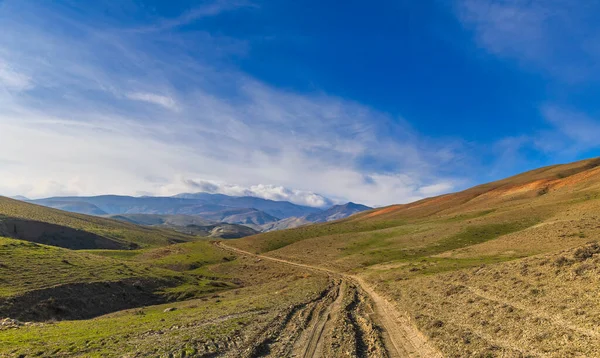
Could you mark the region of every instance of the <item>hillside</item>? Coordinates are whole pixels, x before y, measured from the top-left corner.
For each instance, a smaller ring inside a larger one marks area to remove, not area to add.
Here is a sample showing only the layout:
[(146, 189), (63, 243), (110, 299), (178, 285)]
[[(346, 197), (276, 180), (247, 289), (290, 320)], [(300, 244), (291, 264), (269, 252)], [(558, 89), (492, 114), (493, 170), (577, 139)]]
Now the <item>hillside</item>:
[(350, 202), (342, 205), (335, 205), (328, 209), (318, 213), (309, 214), (303, 217), (308, 221), (314, 223), (333, 221), (345, 218), (360, 212), (366, 211), (371, 209), (373, 209), (367, 206)]
[(261, 231), (266, 232), (294, 228), (315, 223), (321, 223), (343, 219), (363, 211), (373, 209), (364, 205), (363, 205), (350, 202), (342, 205), (335, 205), (325, 210), (306, 215), (299, 217), (292, 217), (273, 222), (267, 223), (260, 226)]
[[(205, 241), (179, 244), (153, 249), (119, 251), (115, 250), (74, 251), (0, 237), (0, 317), (11, 317), (0, 320), (0, 356), (12, 357), (33, 356), (63, 357), (80, 356), (210, 356), (227, 351), (242, 352), (258, 352), (271, 345), (269, 337), (279, 326), (283, 327), (292, 311), (304, 315), (316, 307), (331, 289), (326, 275), (310, 274), (284, 265), (242, 256), (238, 257)], [(286, 333), (292, 340), (301, 330), (302, 320), (290, 327)]]
[(168, 230), (155, 229), (98, 217), (66, 212), (3, 197), (0, 197), (0, 235), (46, 244), (78, 249), (107, 248), (133, 248), (165, 245), (170, 243), (190, 241), (195, 239), (193, 237)]
[(170, 229), (187, 234), (204, 237), (219, 238), (239, 238), (256, 234), (259, 232), (247, 226), (206, 220), (199, 216), (181, 215), (136, 214), (123, 214), (108, 216), (112, 219), (132, 223), (138, 225), (152, 226)]
[[(460, 192), (365, 212), (340, 221), (257, 235), (231, 242), (238, 248), (297, 263), (360, 275), (396, 304), (438, 348), (444, 356), (563, 356), (600, 356), (600, 345), (594, 340), (600, 333), (593, 325), (598, 311), (588, 298), (595, 281), (596, 263), (600, 258), (597, 244), (586, 244), (600, 239), (600, 227), (597, 214), (600, 210), (600, 160), (592, 159), (569, 164), (545, 167)], [(569, 337), (577, 345), (563, 345), (560, 337)]]
[[(560, 357), (600, 357), (598, 293), (600, 213), (600, 160), (595, 159), (543, 168), (462, 191), (406, 204), (368, 210), (340, 220), (265, 233), (234, 240), (188, 242), (136, 250), (70, 250), (3, 238), (0, 259), (0, 313), (35, 323), (10, 323), (10, 329), (0, 329), (0, 352), (10, 355), (107, 355), (151, 356), (312, 357), (514, 357), (537, 356)], [(91, 218), (21, 203), (32, 218), (52, 217), (55, 225), (72, 217), (83, 222)], [(206, 223), (197, 218), (132, 215), (129, 220), (158, 225), (169, 223), (200, 226)], [(98, 304), (111, 294), (123, 297), (110, 307)], [(54, 324), (46, 323), (49, 318), (67, 320)], [(97, 218), (107, 226), (114, 221)]]
[[(418, 239), (420, 246), (433, 240), (451, 236), (476, 224), (500, 224), (508, 227), (513, 226), (522, 221), (531, 221), (531, 225), (543, 222), (571, 207), (576, 208), (586, 202), (593, 203), (600, 188), (600, 160), (592, 159), (569, 164), (553, 166), (535, 170), (495, 182), (477, 186), (461, 192), (425, 199), (412, 203), (387, 207), (359, 213), (349, 218), (336, 222), (309, 226), (287, 231), (265, 233), (236, 242), (237, 246), (261, 252), (272, 251), (297, 242), (325, 237), (325, 240), (311, 240), (316, 243), (327, 240), (335, 241), (344, 235), (345, 245), (374, 245), (385, 242), (393, 247), (386, 248), (389, 256), (394, 249), (394, 240), (385, 240), (406, 236)], [(397, 247), (400, 252), (405, 251), (405, 247)]]

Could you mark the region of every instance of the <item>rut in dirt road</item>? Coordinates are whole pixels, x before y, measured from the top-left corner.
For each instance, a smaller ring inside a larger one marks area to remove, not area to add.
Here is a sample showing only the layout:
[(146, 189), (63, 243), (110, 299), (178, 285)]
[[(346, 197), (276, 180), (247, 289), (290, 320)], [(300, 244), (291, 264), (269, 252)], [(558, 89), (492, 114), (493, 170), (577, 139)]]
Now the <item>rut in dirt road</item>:
[(305, 332), (305, 338), (297, 341), (294, 351), (298, 352), (302, 352), (302, 354), (296, 356), (304, 358), (316, 358), (322, 356), (326, 328), (328, 328), (327, 334), (330, 331), (333, 317), (335, 317), (339, 314), (344, 296), (345, 286), (345, 282), (341, 281), (337, 288), (337, 296), (331, 305), (330, 305), (316, 317), (315, 322)]
[[(408, 315), (400, 312), (393, 304), (380, 295), (359, 277), (347, 275), (323, 268), (251, 253), (215, 241), (215, 245), (238, 254), (252, 256), (327, 274), (336, 282), (325, 297), (329, 297), (313, 307), (310, 315), (306, 315), (303, 332), (293, 338), (294, 344), (285, 352), (265, 351), (263, 356), (278, 357), (329, 357), (338, 356), (361, 357), (378, 357), (439, 358), (444, 357), (415, 326)], [(332, 289), (338, 293), (332, 296)], [(284, 341), (290, 338), (279, 338)], [(283, 333), (280, 337), (287, 337)]]
[(336, 281), (332, 280), (329, 285), (316, 299), (298, 304), (279, 315), (271, 322), (267, 325), (265, 331), (257, 337), (249, 354), (244, 356), (251, 358), (266, 357), (302, 357), (302, 355), (298, 355), (299, 347), (307, 346), (309, 341), (314, 340), (315, 344), (319, 341), (319, 334), (316, 333), (320, 327), (318, 324), (321, 317), (327, 317), (333, 302), (337, 299), (340, 285), (339, 280)]

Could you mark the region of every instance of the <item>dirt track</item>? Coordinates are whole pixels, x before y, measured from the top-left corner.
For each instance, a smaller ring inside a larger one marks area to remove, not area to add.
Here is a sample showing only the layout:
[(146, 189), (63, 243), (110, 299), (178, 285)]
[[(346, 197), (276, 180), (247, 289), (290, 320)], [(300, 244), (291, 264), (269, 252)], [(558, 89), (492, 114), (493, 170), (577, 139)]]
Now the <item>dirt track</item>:
[[(341, 356), (370, 357), (406, 357), (435, 358), (443, 356), (414, 325), (407, 314), (401, 312), (391, 303), (379, 294), (360, 277), (348, 275), (323, 268), (252, 253), (226, 245), (221, 242), (215, 242), (217, 246), (241, 255), (252, 256), (327, 274), (335, 282), (322, 301), (317, 303), (308, 316), (306, 327), (295, 340), (288, 356), (305, 358), (312, 357)], [(354, 340), (352, 345), (348, 348), (348, 340)], [(257, 356), (273, 356), (272, 354), (256, 355)]]
[(336, 299), (332, 304), (327, 306), (325, 310), (316, 321), (313, 327), (306, 331), (309, 338), (307, 342), (297, 345), (298, 350), (303, 352), (302, 358), (321, 357), (323, 348), (324, 334), (326, 327), (331, 324), (332, 315), (340, 312), (342, 303), (344, 297), (345, 283), (342, 281), (338, 287), (338, 291)]

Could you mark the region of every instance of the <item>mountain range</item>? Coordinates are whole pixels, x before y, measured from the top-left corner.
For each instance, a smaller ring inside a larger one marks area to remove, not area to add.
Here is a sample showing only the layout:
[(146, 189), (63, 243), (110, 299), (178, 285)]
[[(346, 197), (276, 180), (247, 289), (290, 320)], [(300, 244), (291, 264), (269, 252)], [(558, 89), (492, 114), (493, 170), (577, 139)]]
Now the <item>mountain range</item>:
[[(215, 225), (222, 223), (244, 225), (258, 231), (270, 231), (291, 228), (313, 223), (330, 221), (344, 218), (359, 212), (372, 209), (363, 205), (352, 203), (341, 205), (336, 205), (326, 209), (322, 209), (294, 204), (286, 201), (277, 201), (248, 196), (238, 197), (221, 194), (199, 193), (183, 193), (170, 197), (157, 197), (147, 196), (141, 197), (109, 195), (81, 197), (77, 196), (54, 197), (34, 200), (30, 200), (23, 197), (17, 198), (36, 204), (71, 212), (97, 216), (116, 217), (122, 219), (133, 213), (141, 223), (151, 221), (157, 217), (141, 219), (140, 215), (161, 215), (198, 217), (204, 220), (204, 225)], [(234, 236), (248, 234), (252, 231), (242, 230)], [(168, 224), (166, 226), (184, 228), (188, 225), (180, 226)]]
[(191, 235), (207, 237), (230, 239), (239, 238), (252, 235), (259, 233), (258, 231), (244, 225), (219, 222), (214, 222), (197, 216), (183, 215), (138, 214), (121, 214), (119, 215), (112, 215), (108, 217), (112, 219), (143, 226), (149, 226), (172, 229), (179, 232)]
[[(600, 357), (597, 323), (600, 312), (600, 222), (600, 158), (567, 164), (545, 167), (458, 192), (362, 212), (340, 220), (309, 225), (283, 231), (270, 231), (232, 240), (198, 240), (197, 236), (226, 237), (228, 228), (213, 228), (210, 219), (180, 214), (116, 214), (110, 218), (71, 213), (0, 196), (0, 321), (0, 356), (186, 356), (250, 356), (401, 357)], [(313, 220), (327, 221), (366, 207), (351, 203), (285, 219), (289, 225)]]
[(270, 223), (262, 225), (262, 231), (272, 231), (293, 228), (314, 223), (328, 222), (345, 218), (360, 212), (373, 209), (367, 206), (350, 202), (342, 205), (335, 205), (326, 210), (320, 212), (308, 214), (300, 217), (290, 217)]

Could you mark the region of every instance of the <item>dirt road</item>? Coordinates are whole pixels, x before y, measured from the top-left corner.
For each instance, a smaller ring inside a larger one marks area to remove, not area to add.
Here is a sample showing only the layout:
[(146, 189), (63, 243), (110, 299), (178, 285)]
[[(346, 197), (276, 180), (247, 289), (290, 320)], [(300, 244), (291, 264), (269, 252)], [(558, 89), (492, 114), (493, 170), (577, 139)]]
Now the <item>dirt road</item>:
[[(337, 284), (337, 295), (311, 322), (296, 343), (292, 353), (294, 357), (312, 358), (326, 356), (324, 344), (328, 332), (341, 329), (346, 324), (356, 326), (356, 356), (371, 357), (379, 356), (418, 358), (439, 358), (444, 357), (416, 327), (411, 321), (409, 315), (398, 310), (396, 306), (378, 293), (360, 277), (337, 272), (324, 268), (253, 253), (229, 246), (221, 242), (214, 243), (221, 248), (238, 254), (252, 256), (327, 274), (342, 283)], [(382, 330), (381, 334), (385, 351), (378, 351), (378, 342), (377, 329), (369, 328), (371, 319), (375, 321)], [(372, 308), (372, 312), (367, 311)]]

